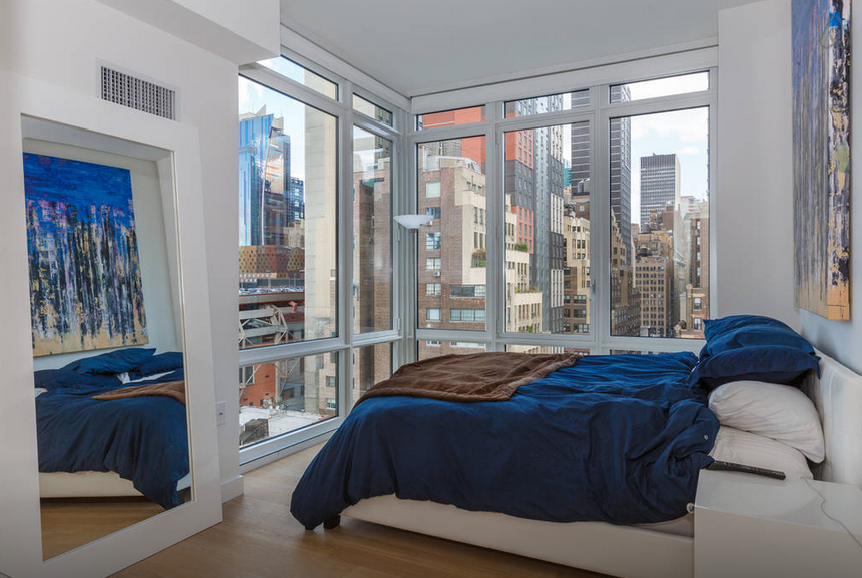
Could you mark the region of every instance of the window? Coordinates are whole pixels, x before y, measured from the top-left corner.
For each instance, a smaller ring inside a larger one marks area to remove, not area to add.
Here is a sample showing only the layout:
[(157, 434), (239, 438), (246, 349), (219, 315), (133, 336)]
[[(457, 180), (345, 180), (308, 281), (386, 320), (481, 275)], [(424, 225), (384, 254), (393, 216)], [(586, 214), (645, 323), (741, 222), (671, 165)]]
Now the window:
[(440, 295), (441, 291), (441, 283), (426, 283), (426, 295), (433, 296)]
[(392, 282), (391, 197), (392, 172), (391, 161), (392, 142), (358, 127), (353, 127), (353, 193), (354, 253), (353, 257), (354, 315), (354, 332), (358, 334), (391, 329)]
[(330, 98), (334, 99), (338, 99), (338, 85), (335, 83), (289, 59), (284, 57), (276, 57), (259, 62), (264, 66), (292, 80), (302, 84)]
[(616, 85), (610, 87), (610, 102), (615, 103), (682, 94), (709, 90), (709, 73), (705, 71), (696, 73)]
[(504, 350), (508, 352), (536, 354), (555, 354), (564, 353), (569, 354), (590, 355), (590, 349), (586, 348), (578, 348), (554, 346), (545, 346), (513, 344), (506, 344)]
[(479, 322), (484, 323), (485, 319), (485, 309), (454, 309), (450, 309), (450, 321), (457, 322)]
[(703, 326), (703, 322), (701, 318), (694, 318), (693, 320), (693, 324), (694, 330), (698, 331), (702, 330)]
[(422, 360), (443, 355), (453, 354), (464, 355), (478, 353), (482, 353), (486, 351), (486, 344), (479, 342), (449, 341), (430, 340), (417, 340), (417, 360)]
[(485, 120), (485, 105), (423, 114), (417, 116), (417, 130), (425, 130), (434, 128), (480, 122)]
[(702, 298), (700, 297), (694, 297), (694, 302), (693, 306), (695, 310), (699, 310), (698, 311), (702, 309)]
[(439, 250), (441, 246), (441, 232), (434, 232), (432, 233), (426, 233), (426, 250)]
[(589, 89), (512, 101), (506, 101), (504, 113), (505, 117), (525, 116), (549, 112), (564, 111), (580, 107), (589, 106), (590, 102)]
[[(698, 223), (709, 223), (708, 181), (709, 107), (702, 107), (610, 119), (611, 142), (621, 142), (620, 161), (615, 163), (612, 150), (611, 175), (612, 244), (632, 245), (632, 258), (611, 263), (612, 317), (617, 321), (612, 328), (612, 335), (654, 337), (703, 338), (702, 333), (695, 333), (691, 311), (681, 306), (693, 296), (689, 292), (704, 293), (709, 289), (709, 277), (701, 275), (697, 253), (709, 254), (708, 237), (704, 235), (700, 250), (695, 241)], [(616, 221), (625, 223), (624, 211), (627, 204), (631, 206), (630, 241)], [(709, 312), (701, 302), (702, 311), (708, 318)]]
[(439, 198), (441, 191), (440, 182), (425, 182), (425, 188), (426, 198)]
[(239, 372), (240, 400), (240, 446), (246, 446), (297, 430), (337, 415), (338, 369), (338, 355), (333, 359), (326, 355), (319, 355), (287, 359), (265, 364), (242, 367)]
[(441, 219), (441, 209), (438, 205), (437, 207), (426, 207), (426, 215), (434, 219)]
[(354, 93), (352, 103), (354, 110), (359, 112), (384, 123), (390, 126), (393, 126), (393, 116), (392, 112), (371, 102), (368, 100)]
[(240, 322), (239, 348), (243, 349), (268, 345), (332, 337), (337, 335), (337, 309), (338, 265), (336, 257), (337, 205), (337, 117), (245, 78), (239, 77), (239, 294)]
[[(425, 234), (425, 243), (419, 242), (419, 263), (426, 262), (425, 271), (419, 271), (418, 319), (442, 322), (434, 328), (484, 330), (485, 295), (475, 295), (475, 302), (469, 304), (471, 308), (482, 309), (482, 315), (472, 317), (473, 326), (468, 327), (443, 311), (449, 307), (448, 296), (438, 294), (430, 295), (420, 287), (424, 283), (441, 283), (445, 285), (486, 285), (485, 221), (486, 199), (485, 192), (485, 137), (466, 138), (417, 144), (417, 173), (418, 209), (422, 214), (430, 207), (441, 208), (441, 218), (434, 220), (429, 227), (432, 231)], [(444, 233), (448, 244), (441, 257), (437, 256)], [(434, 184), (437, 192), (436, 197), (428, 198), (427, 193), (429, 184)], [(432, 319), (428, 311), (437, 311)]]
[[(505, 217), (507, 236), (505, 242), (506, 280), (505, 304), (515, 313), (506, 321), (506, 332), (553, 333), (588, 333), (590, 325), (590, 254), (587, 249), (590, 241), (590, 224), (591, 130), (589, 121), (541, 127), (505, 133)], [(575, 309), (563, 308), (565, 301), (580, 300), (584, 306)], [(526, 162), (517, 151), (526, 147), (534, 152)]]
[(352, 401), (356, 401), (373, 385), (390, 377), (392, 373), (392, 343), (380, 343), (373, 345), (358, 347), (353, 350), (353, 386)]
[(426, 320), (431, 321), (440, 321), (441, 317), (441, 310), (438, 308), (426, 308)]
[(467, 298), (484, 298), (486, 294), (485, 287), (484, 285), (450, 285), (450, 297)]

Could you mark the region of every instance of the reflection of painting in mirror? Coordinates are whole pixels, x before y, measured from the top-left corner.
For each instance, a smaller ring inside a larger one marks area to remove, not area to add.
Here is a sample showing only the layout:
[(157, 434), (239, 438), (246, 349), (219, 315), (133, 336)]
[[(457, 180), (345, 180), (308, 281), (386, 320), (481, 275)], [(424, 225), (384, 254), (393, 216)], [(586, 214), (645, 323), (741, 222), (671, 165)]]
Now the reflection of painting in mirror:
[[(178, 280), (176, 239), (169, 233), (175, 225), (171, 190), (163, 193), (160, 167), (152, 159), (141, 159), (29, 139), (25, 141), (27, 213), (31, 267), (31, 305), (34, 311), (50, 314), (51, 320), (33, 315), (34, 338), (44, 331), (52, 348), (39, 355), (34, 347), (34, 373), (39, 461), (43, 558), (48, 560), (191, 500), (191, 482)], [(46, 283), (57, 285), (60, 278), (65, 286), (46, 290)], [(127, 346), (142, 341), (149, 344), (146, 348)], [(113, 347), (105, 352), (80, 351)], [(63, 322), (60, 312), (72, 313)]]
[(125, 169), (34, 154), (24, 154), (24, 167), (34, 352), (35, 356), (147, 343), (147, 334), (139, 266), (130, 172)]

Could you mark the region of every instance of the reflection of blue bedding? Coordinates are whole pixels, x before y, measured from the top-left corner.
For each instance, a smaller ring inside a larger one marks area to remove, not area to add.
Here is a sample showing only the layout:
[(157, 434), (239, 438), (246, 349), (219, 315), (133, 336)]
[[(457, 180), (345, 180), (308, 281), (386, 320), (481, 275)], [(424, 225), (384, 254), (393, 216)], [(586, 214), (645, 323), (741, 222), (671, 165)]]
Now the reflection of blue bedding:
[(520, 517), (563, 522), (591, 520), (623, 524), (660, 522), (684, 516), (687, 503), (694, 500), (699, 470), (713, 461), (708, 455), (720, 424), (706, 406), (704, 394), (687, 386), (687, 378), (697, 359), (691, 354), (591, 356), (520, 389), (505, 402), (458, 403), (408, 397), (372, 397), (357, 406), (311, 464), (293, 494), (291, 512), (309, 530), (361, 499), (393, 493), (401, 499), (429, 500), (475, 511), (496, 511)]
[[(147, 498), (167, 508), (178, 505), (177, 481), (189, 473), (189, 456), (185, 406), (170, 397), (149, 396), (106, 401), (92, 400), (92, 395), (124, 387), (118, 380), (116, 386), (106, 388), (103, 375), (89, 381), (87, 374), (81, 374), (81, 385), (73, 390), (58, 388), (41, 394), (36, 401), (40, 472), (114, 471), (124, 478), (132, 480), (135, 488)], [(128, 385), (138, 385), (183, 379), (183, 370), (178, 370), (159, 379)]]

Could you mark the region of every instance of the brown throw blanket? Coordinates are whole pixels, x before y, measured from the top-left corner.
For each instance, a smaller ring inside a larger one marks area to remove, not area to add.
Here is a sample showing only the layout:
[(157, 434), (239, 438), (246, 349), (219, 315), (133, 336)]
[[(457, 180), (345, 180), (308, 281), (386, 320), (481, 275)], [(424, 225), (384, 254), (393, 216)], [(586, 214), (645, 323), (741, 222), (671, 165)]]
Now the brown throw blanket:
[(166, 396), (174, 399), (185, 405), (186, 400), (185, 395), (184, 380), (179, 380), (161, 383), (128, 387), (110, 391), (94, 396), (93, 399), (100, 400), (114, 400), (134, 397), (147, 396)]
[(528, 384), (558, 369), (574, 365), (581, 356), (572, 354), (535, 354), (500, 352), (463, 355), (452, 354), (427, 359), (402, 366), (389, 379), (376, 384), (357, 400), (356, 405), (369, 398), (383, 396), (410, 396), (460, 402), (500, 401), (508, 400), (519, 386)]

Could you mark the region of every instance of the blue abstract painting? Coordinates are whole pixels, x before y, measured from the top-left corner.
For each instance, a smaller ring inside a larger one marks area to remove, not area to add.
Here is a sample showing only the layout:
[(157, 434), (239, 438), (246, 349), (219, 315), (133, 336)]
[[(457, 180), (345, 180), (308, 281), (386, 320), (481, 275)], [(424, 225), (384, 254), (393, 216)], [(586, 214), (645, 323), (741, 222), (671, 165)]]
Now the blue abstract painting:
[(136, 235), (130, 172), (126, 169), (26, 153), (23, 157), (24, 168), (33, 347), (35, 356), (144, 344), (148, 342)]
[(849, 96), (850, 52), (850, 0), (792, 0), (793, 98), (793, 150), (795, 261), (795, 301), (797, 306), (834, 320), (850, 320), (850, 124)]

